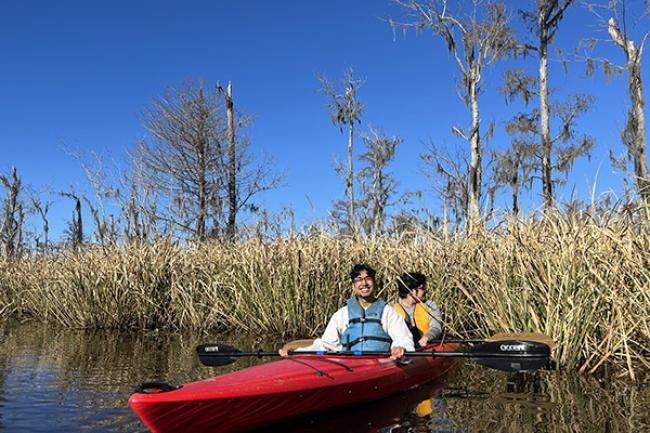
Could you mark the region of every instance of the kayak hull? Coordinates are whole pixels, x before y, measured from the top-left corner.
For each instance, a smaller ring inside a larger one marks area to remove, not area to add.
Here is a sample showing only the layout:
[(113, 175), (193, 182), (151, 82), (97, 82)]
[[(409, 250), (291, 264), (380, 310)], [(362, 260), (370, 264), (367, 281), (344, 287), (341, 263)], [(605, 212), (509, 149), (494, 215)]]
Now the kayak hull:
[[(299, 416), (377, 399), (407, 390), (440, 377), (453, 365), (454, 357), (409, 357), (405, 363), (393, 361), (386, 357), (358, 357), (325, 355), (294, 355), (283, 359), (185, 385), (173, 391), (154, 393), (134, 393), (129, 400), (131, 407), (149, 429), (155, 433), (239, 432)], [(429, 347), (437, 351), (454, 351), (459, 346), (453, 343)]]
[(333, 409), (325, 414), (317, 413), (290, 419), (251, 430), (251, 433), (359, 433), (384, 433), (399, 430), (392, 427), (408, 424), (413, 431), (423, 432), (431, 429), (416, 427), (425, 425), (438, 414), (433, 414), (440, 406), (435, 399), (443, 389), (447, 387), (447, 374), (442, 377), (410, 390), (382, 398), (376, 401)]

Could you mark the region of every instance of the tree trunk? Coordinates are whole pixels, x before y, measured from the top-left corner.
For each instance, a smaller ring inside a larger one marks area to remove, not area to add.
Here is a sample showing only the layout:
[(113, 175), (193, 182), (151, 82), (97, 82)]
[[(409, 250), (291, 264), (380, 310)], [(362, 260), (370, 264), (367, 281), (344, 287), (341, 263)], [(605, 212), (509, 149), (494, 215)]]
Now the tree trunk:
[(550, 209), (553, 205), (551, 162), (552, 144), (550, 136), (549, 110), (548, 99), (548, 47), (547, 32), (544, 15), (540, 10), (539, 15), (540, 44), (539, 49), (540, 62), (539, 66), (540, 92), (540, 126), (542, 153), (542, 178), (544, 202), (544, 206), (546, 210)]
[(481, 196), (482, 168), (482, 153), (479, 129), (479, 108), (477, 90), (477, 81), (473, 75), (470, 79), (471, 81), (469, 93), (471, 103), (472, 121), (472, 127), (470, 139), (471, 147), (471, 160), (469, 170), (470, 192), (470, 207), (469, 211), (470, 219), (474, 222), (478, 221), (479, 215), (479, 209)]
[(41, 218), (43, 222), (43, 233), (44, 241), (42, 244), (40, 241), (40, 237), (37, 237), (37, 241), (36, 250), (37, 253), (43, 252), (47, 252), (49, 249), (49, 223), (48, 219), (47, 214), (49, 210), (49, 204), (46, 203), (44, 207), (39, 200), (33, 198), (32, 202), (35, 210)]
[(83, 242), (83, 228), (81, 208), (81, 202), (79, 198), (76, 198), (75, 212), (76, 216), (73, 225), (73, 231), (74, 229), (73, 238), (73, 248), (77, 249), (81, 247)]
[(205, 240), (207, 212), (207, 193), (206, 170), (206, 152), (205, 143), (201, 143), (199, 148), (197, 164), (198, 176), (198, 201), (199, 199), (196, 227), (196, 239), (201, 241)]
[(351, 234), (356, 235), (355, 206), (353, 178), (354, 180), (353, 163), (353, 145), (354, 125), (352, 120), (349, 125), (348, 159), (348, 173), (346, 187), (349, 199), (348, 217)]
[(383, 226), (384, 212), (385, 204), (382, 198), (383, 192), (384, 187), (382, 178), (381, 173), (377, 173), (373, 195), (374, 193), (374, 197), (373, 222), (373, 233), (376, 235), (382, 232), (384, 228)]
[[(206, 178), (208, 157), (207, 153), (208, 149), (207, 136), (204, 134), (206, 126), (202, 112), (198, 121), (198, 130), (200, 131), (197, 142), (195, 144), (197, 147), (197, 162), (198, 202), (198, 208), (196, 225), (195, 238), (200, 241), (205, 240), (207, 213), (208, 215), (207, 202), (207, 182)], [(201, 99), (201, 106), (204, 106), (203, 97), (203, 88), (201, 88), (199, 95)]]
[(49, 249), (49, 222), (45, 216), (43, 217), (44, 221), (43, 229), (44, 237), (44, 250), (46, 253)]
[[(18, 196), (20, 192), (22, 184), (21, 180), (18, 178), (16, 168), (12, 166), (11, 179), (1, 176), (0, 179), (3, 185), (7, 190), (7, 195), (4, 202), (4, 220), (0, 232), (0, 240), (2, 243), (2, 255), (6, 257), (13, 257), (17, 252), (19, 244), (15, 241), (21, 237), (19, 231), (22, 231), (22, 208), (18, 201)], [(18, 220), (15, 218), (18, 213)]]
[(236, 185), (236, 152), (235, 143), (234, 116), (233, 112), (234, 106), (232, 95), (232, 86), (229, 81), (225, 96), (227, 115), (227, 123), (229, 144), (228, 157), (228, 194), (229, 212), (227, 226), (227, 239), (234, 241), (236, 233), (237, 194)]
[(634, 148), (632, 149), (636, 182), (638, 193), (646, 205), (650, 205), (650, 177), (648, 167), (645, 126), (644, 107), (645, 106), (642, 85), (640, 57), (641, 58), (640, 52), (635, 52), (632, 44), (631, 51), (628, 56), (628, 68), (629, 92), (636, 123), (636, 130), (634, 134)]
[(512, 212), (515, 217), (517, 217), (519, 212), (518, 202), (519, 180), (519, 168), (521, 161), (521, 157), (519, 151), (515, 149), (514, 161), (513, 165), (514, 167), (510, 181), (511, 188), (512, 192)]
[(643, 43), (637, 50), (633, 41), (628, 39), (626, 35), (620, 33), (620, 28), (613, 17), (608, 22), (608, 31), (613, 41), (624, 51), (627, 60), (628, 80), (628, 90), (632, 106), (630, 115), (635, 117), (633, 122), (627, 122), (634, 125), (633, 142), (628, 144), (628, 154), (634, 161), (635, 182), (639, 195), (646, 205), (650, 205), (650, 177), (648, 167), (644, 109), (645, 105), (642, 87), (641, 62)]
[(16, 244), (15, 254), (19, 254), (21, 246), (23, 242), (23, 235), (24, 215), (25, 217), (24, 210), (21, 203), (18, 207), (18, 218), (16, 230), (17, 230), (15, 246)]

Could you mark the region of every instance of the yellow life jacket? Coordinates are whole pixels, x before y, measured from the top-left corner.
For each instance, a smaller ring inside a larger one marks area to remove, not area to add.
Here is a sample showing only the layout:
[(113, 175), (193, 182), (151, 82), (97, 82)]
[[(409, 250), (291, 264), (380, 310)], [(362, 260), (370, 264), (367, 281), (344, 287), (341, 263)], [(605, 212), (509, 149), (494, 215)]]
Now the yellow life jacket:
[[(416, 327), (420, 332), (422, 337), (429, 329), (429, 314), (425, 306), (421, 303), (417, 303), (415, 307), (414, 316), (415, 323)], [(402, 306), (399, 302), (398, 302), (393, 305), (396, 311), (405, 319), (406, 317), (406, 312)]]

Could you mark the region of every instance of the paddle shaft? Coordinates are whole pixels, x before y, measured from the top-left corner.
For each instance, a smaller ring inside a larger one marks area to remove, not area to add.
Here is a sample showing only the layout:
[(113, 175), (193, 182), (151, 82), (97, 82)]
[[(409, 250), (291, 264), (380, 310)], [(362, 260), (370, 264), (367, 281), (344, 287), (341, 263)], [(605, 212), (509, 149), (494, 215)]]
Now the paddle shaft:
[[(414, 352), (406, 352), (405, 357), (421, 357), (468, 358), (479, 364), (492, 368), (507, 371), (531, 371), (547, 366), (550, 355), (550, 349), (547, 345), (531, 341), (512, 340), (511, 341), (486, 342), (472, 347), (464, 351), (437, 351), (433, 350)], [(208, 366), (221, 366), (229, 364), (243, 357), (275, 357), (282, 356), (277, 352), (262, 351), (250, 352), (243, 352), (226, 344), (205, 344), (197, 347), (197, 353), (201, 362)], [(387, 357), (392, 355), (389, 351), (340, 351), (336, 352), (320, 351), (308, 351), (290, 350), (288, 359), (302, 355), (317, 355), (327, 357)], [(309, 359), (303, 356), (303, 360)]]
[(531, 341), (543, 344), (553, 348), (554, 342), (550, 336), (540, 333), (532, 333), (499, 333), (486, 338), (476, 339), (472, 339), (446, 338), (434, 340), (430, 340), (428, 344), (455, 343), (468, 344), (487, 343), (503, 341), (520, 340)]
[[(499, 353), (483, 353), (461, 352), (406, 352), (405, 357), (416, 356), (451, 357), (474, 358), (504, 358), (504, 357), (516, 359), (531, 359), (548, 358), (547, 354), (527, 353), (513, 353), (509, 354)], [(391, 352), (383, 351), (342, 351), (338, 352), (318, 351), (288, 351), (289, 356), (302, 355), (316, 355), (339, 356), (357, 357), (368, 356), (391, 356)], [(278, 352), (272, 352), (258, 351), (256, 352), (228, 352), (214, 353), (204, 352), (200, 356), (215, 357), (225, 357), (230, 358), (280, 356)]]
[[(431, 340), (429, 340), (429, 344), (457, 343), (464, 344), (474, 344), (507, 340), (520, 340), (533, 341), (545, 344), (552, 348), (553, 342), (550, 336), (539, 333), (501, 333), (490, 337), (484, 338), (467, 339), (455, 338), (446, 338)], [(305, 339), (292, 341), (285, 346), (291, 345), (294, 348), (304, 347), (312, 344), (314, 340), (312, 339)]]

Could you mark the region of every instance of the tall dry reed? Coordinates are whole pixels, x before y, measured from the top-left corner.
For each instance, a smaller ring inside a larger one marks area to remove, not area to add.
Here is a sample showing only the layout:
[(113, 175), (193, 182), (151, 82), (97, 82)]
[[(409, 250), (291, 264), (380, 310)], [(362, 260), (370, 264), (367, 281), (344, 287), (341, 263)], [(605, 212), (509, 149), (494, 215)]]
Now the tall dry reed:
[(523, 223), (497, 224), (495, 228), (441, 238), (424, 232), (399, 238), (338, 239), (324, 234), (277, 240), (269, 244), (254, 239), (234, 246), (216, 243), (182, 247), (166, 241), (148, 246), (134, 246), (0, 262), (0, 311), (15, 316), (32, 318), (79, 328), (194, 328), (232, 330), (251, 335), (272, 333), (279, 336), (313, 336), (322, 331), (330, 315), (343, 304), (350, 293), (348, 273), (352, 263), (366, 262), (377, 268), (382, 297), (395, 299), (394, 281), (402, 271), (421, 271), (430, 277), (430, 297), (442, 306), (448, 331), (463, 336), (484, 336), (494, 332), (545, 332), (557, 341), (554, 355), (560, 365), (589, 374), (608, 369), (631, 376), (650, 369), (650, 236), (617, 213), (596, 219), (583, 215), (548, 215), (542, 220), (531, 219)]

